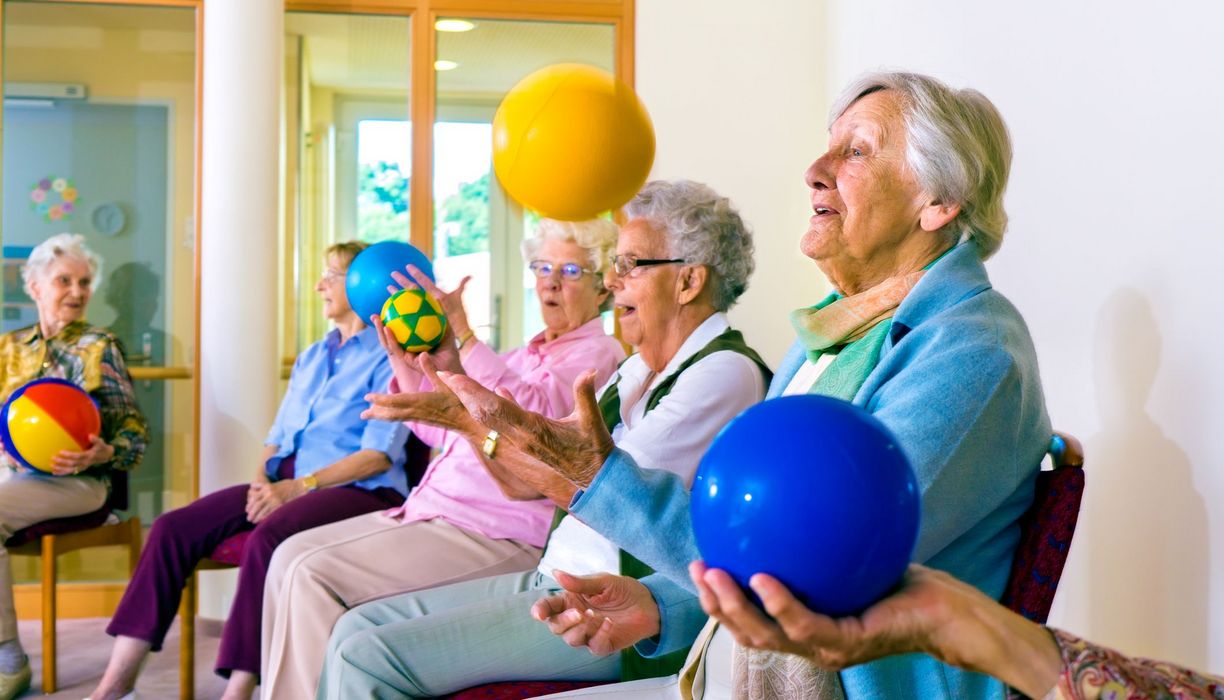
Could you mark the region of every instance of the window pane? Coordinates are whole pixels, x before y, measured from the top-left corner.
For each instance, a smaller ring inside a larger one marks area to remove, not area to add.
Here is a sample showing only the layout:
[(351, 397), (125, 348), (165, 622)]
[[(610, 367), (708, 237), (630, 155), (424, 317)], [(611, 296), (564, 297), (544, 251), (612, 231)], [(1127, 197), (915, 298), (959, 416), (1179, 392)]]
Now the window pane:
[(411, 127), (409, 121), (410, 21), (408, 17), (290, 12), (286, 14), (285, 135), (286, 152), (283, 160), (285, 280), (283, 345), (286, 362), (329, 329), (315, 287), (324, 267), (323, 252), (331, 244), (355, 238), (369, 242), (409, 239), (409, 185), (411, 174)]
[(358, 122), (358, 161), (357, 198), (358, 206), (357, 239), (371, 243), (387, 240), (408, 240), (410, 233), (409, 190), (411, 123), (405, 120), (366, 119)]
[[(103, 258), (101, 282), (87, 310), (87, 321), (110, 328), (122, 342), (126, 360), (135, 374), (148, 367), (190, 367), (195, 343), (194, 219), (195, 129), (195, 12), (187, 9), (6, 2), (4, 8), (3, 198), (2, 239), (4, 259), (3, 331), (33, 324), (38, 315), (20, 285), (19, 269), (33, 247), (50, 236), (67, 231), (84, 235), (87, 245)], [(136, 380), (136, 397), (150, 425), (150, 437), (143, 461), (130, 476), (130, 511), (147, 524), (164, 510), (186, 504), (192, 490), (194, 401), (190, 380)], [(62, 558), (63, 580), (126, 580), (126, 558), (106, 550), (84, 550)], [(34, 559), (16, 562), (18, 580), (36, 580)]]

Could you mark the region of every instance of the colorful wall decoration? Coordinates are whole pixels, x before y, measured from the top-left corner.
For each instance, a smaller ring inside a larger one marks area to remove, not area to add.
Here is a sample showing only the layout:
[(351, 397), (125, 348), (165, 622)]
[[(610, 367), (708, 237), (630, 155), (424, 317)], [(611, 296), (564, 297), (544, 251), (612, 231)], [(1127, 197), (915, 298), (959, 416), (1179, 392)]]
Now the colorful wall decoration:
[(70, 221), (79, 204), (79, 194), (70, 179), (53, 175), (48, 175), (37, 182), (29, 193), (31, 208), (37, 212), (46, 223), (65, 221)]

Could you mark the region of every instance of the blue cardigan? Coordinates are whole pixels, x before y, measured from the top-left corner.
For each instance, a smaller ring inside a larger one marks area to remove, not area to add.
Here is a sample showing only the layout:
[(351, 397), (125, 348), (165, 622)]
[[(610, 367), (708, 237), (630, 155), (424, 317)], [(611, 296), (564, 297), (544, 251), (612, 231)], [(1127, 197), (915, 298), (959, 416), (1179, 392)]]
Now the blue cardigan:
[[(975, 243), (961, 243), (932, 267), (897, 309), (878, 364), (852, 401), (868, 410), (894, 431), (914, 466), (923, 498), (923, 518), (915, 560), (950, 573), (998, 599), (1003, 592), (1019, 535), (1018, 520), (1032, 502), (1034, 480), (1051, 435), (1031, 337), (1017, 310), (991, 287)], [(687, 563), (699, 558), (689, 516), (689, 494), (681, 481), (665, 470), (641, 470), (627, 454), (615, 450), (590, 486), (576, 494), (570, 512), (659, 572), (643, 580), (659, 603), (662, 630), (659, 639), (640, 642), (637, 649), (647, 656), (663, 654), (690, 645), (705, 621), (687, 573)], [(916, 654), (885, 659), (845, 670), (840, 674), (848, 698), (1002, 698), (1005, 693), (1000, 682), (942, 664), (928, 656)], [(807, 357), (798, 343), (786, 354), (767, 397), (780, 396)]]

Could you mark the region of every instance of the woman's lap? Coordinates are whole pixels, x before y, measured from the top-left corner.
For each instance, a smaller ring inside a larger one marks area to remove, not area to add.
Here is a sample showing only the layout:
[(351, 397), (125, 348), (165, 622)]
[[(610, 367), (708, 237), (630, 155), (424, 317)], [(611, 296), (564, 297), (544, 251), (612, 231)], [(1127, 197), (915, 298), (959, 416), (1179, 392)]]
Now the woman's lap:
[[(437, 695), (488, 682), (507, 680), (612, 680), (619, 676), (619, 659), (615, 656), (598, 658), (585, 649), (573, 649), (528, 613), (534, 601), (556, 590), (556, 583), (532, 571), (487, 578), (396, 596), (357, 607), (342, 618), (328, 651), (341, 656), (328, 659), (333, 671), (352, 661), (412, 695)], [(333, 695), (346, 683), (342, 676), (330, 680)]]

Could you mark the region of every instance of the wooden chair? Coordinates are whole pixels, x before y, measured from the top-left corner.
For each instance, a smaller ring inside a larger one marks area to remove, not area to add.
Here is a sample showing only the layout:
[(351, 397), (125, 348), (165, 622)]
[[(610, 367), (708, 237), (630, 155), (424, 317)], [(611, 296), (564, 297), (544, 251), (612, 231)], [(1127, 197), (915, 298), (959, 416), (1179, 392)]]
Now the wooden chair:
[[(1037, 478), (1034, 503), (1021, 519), (1021, 536), (1002, 603), (1013, 610), (1039, 623), (1046, 621), (1068, 553), (1078, 516), (1084, 486), (1083, 451), (1079, 441), (1070, 435), (1056, 433), (1052, 438), (1049, 450), (1053, 469), (1041, 471)], [(600, 685), (594, 682), (560, 681), (519, 681), (492, 683), (470, 688), (448, 696), (449, 700), (516, 700)]]
[(126, 510), (129, 496), (126, 472), (117, 471), (112, 474), (111, 494), (101, 509), (84, 515), (44, 521), (15, 532), (5, 543), (5, 547), (13, 554), (41, 556), (41, 567), (43, 679), (43, 692), (49, 694), (57, 690), (56, 626), (57, 608), (57, 560), (60, 555), (86, 548), (123, 545), (129, 548), (129, 576), (133, 573), (140, 556), (142, 537), (141, 523), (138, 517), (131, 517), (125, 521), (113, 516), (115, 511)]
[[(193, 573), (185, 587), (179, 614), (181, 623), (180, 636), (180, 700), (194, 700), (195, 620), (198, 610), (198, 585), (197, 576)], [(252, 531), (246, 531), (226, 539), (205, 559), (198, 563), (195, 571), (236, 568), (240, 565), (245, 544)]]
[[(185, 587), (179, 613), (181, 623), (180, 648), (180, 700), (194, 700), (195, 631), (195, 621), (198, 611), (198, 577), (194, 574), (189, 578)], [(246, 542), (252, 531), (245, 531), (226, 539), (206, 558), (197, 565), (195, 571), (231, 569), (240, 566)], [(430, 460), (430, 448), (414, 435), (410, 435), (406, 444), (406, 455), (405, 468), (409, 487), (415, 486), (422, 478)]]

